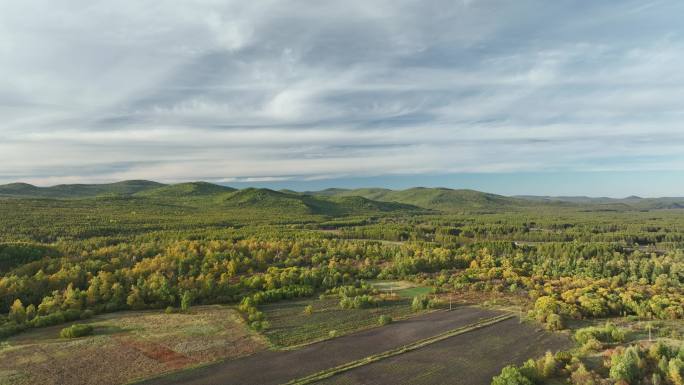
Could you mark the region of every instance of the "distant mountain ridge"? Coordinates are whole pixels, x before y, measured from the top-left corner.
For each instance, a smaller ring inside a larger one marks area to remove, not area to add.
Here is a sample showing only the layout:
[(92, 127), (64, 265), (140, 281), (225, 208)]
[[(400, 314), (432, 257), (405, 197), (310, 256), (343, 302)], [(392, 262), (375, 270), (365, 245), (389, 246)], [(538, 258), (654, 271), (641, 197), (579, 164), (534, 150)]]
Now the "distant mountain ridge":
[(318, 196), (301, 193), (282, 191), (277, 191), (261, 188), (245, 188), (219, 197), (221, 206), (241, 208), (271, 208), (275, 209), (297, 211), (305, 213), (333, 215), (342, 215), (360, 212), (420, 211), (420, 207), (393, 202), (380, 202), (367, 199), (359, 196), (343, 197)]
[(644, 198), (634, 195), (623, 198), (595, 197), (579, 196), (542, 196), (525, 195), (521, 196), (515, 196), (515, 198), (537, 202), (560, 202), (578, 204), (605, 205), (616, 205), (614, 206), (625, 205), (638, 209), (679, 209), (684, 208), (684, 197), (672, 197), (650, 198)]
[(188, 182), (169, 185), (163, 185), (157, 188), (143, 190), (134, 194), (135, 196), (144, 197), (170, 198), (191, 197), (204, 197), (233, 192), (237, 190), (230, 187), (204, 182)]
[(83, 198), (109, 194), (126, 195), (131, 195), (143, 191), (161, 187), (166, 185), (161, 183), (144, 180), (130, 180), (126, 181), (103, 184), (64, 184), (47, 187), (39, 187), (25, 183), (16, 183), (0, 185), (0, 196), (10, 197), (31, 198)]
[(394, 190), (379, 188), (369, 188), (348, 190), (342, 189), (329, 189), (318, 192), (308, 192), (309, 194), (316, 195), (341, 197), (350, 196), (360, 196), (368, 199), (385, 202), (396, 202), (434, 210), (447, 211), (455, 211), (467, 209), (476, 209), (483, 210), (507, 207), (518, 207), (529, 206), (531, 202), (521, 199), (464, 189), (432, 188), (417, 187), (404, 190)]
[(76, 199), (100, 197), (121, 197), (164, 200), (182, 199), (191, 202), (198, 201), (236, 208), (285, 208), (313, 213), (348, 213), (357, 211), (434, 210), (447, 212), (516, 209), (541, 205), (564, 206), (585, 206), (589, 209), (616, 210), (684, 209), (684, 197), (645, 198), (634, 196), (619, 198), (576, 196), (542, 196), (526, 195), (510, 197), (466, 189), (434, 188), (418, 187), (401, 190), (394, 190), (383, 188), (366, 188), (354, 189), (332, 188), (319, 191), (297, 192), (289, 190), (278, 191), (262, 188), (247, 188), (239, 190), (231, 187), (205, 182), (190, 182), (174, 184), (166, 184), (144, 180), (129, 180), (115, 183), (97, 184), (65, 184), (48, 187), (39, 187), (24, 183), (0, 184), (0, 197), (52, 199)]

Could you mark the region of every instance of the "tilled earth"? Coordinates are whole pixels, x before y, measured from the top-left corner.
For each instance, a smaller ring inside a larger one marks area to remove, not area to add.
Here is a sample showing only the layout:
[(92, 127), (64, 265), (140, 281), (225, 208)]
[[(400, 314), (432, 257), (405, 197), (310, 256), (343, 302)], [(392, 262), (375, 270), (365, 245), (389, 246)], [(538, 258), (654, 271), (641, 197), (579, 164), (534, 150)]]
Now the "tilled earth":
[(438, 385), (447, 383), (457, 385), (489, 385), (493, 376), (497, 375), (503, 367), (509, 364), (519, 364), (530, 358), (535, 358), (544, 354), (547, 350), (554, 351), (569, 347), (569, 340), (558, 334), (548, 333), (528, 324), (519, 324), (517, 317), (487, 327), (453, 337), (410, 352), (353, 369), (318, 383), (330, 385), (382, 385), (387, 384)]
[[(483, 319), (494, 317), (502, 313), (471, 307), (463, 307), (452, 311), (438, 311), (404, 320), (382, 327), (368, 330), (313, 344), (291, 351), (266, 351), (246, 357), (143, 382), (147, 385), (169, 385), (173, 384), (202, 385), (228, 384), (253, 385), (281, 384), (313, 373), (382, 352), (453, 329), (475, 323)], [(485, 333), (490, 328), (484, 328)]]

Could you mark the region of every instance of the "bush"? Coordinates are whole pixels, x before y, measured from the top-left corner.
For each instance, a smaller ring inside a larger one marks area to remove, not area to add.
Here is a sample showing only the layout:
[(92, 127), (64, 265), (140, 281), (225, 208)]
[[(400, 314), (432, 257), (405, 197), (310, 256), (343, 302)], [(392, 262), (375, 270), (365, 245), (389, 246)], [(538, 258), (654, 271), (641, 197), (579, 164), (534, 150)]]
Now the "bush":
[(669, 361), (668, 368), (668, 376), (674, 385), (684, 385), (684, 362), (678, 358), (674, 358)]
[(60, 331), (60, 338), (76, 338), (86, 336), (92, 334), (94, 329), (91, 325), (81, 324), (75, 324), (71, 326), (66, 328), (65, 328)]
[(377, 305), (378, 301), (374, 297), (367, 295), (360, 295), (353, 297), (342, 297), (339, 304), (341, 308), (346, 309), (353, 309), (368, 308)]
[(93, 317), (95, 313), (94, 312), (93, 310), (88, 309), (81, 312), (80, 317), (80, 319), (88, 319)]
[(533, 385), (532, 381), (521, 373), (515, 366), (509, 365), (502, 369), (501, 374), (493, 378), (491, 385)]
[(306, 315), (312, 315), (314, 311), (312, 305), (307, 305), (304, 309), (303, 313)]
[(604, 343), (619, 342), (623, 342), (625, 338), (625, 333), (624, 329), (619, 328), (610, 323), (606, 323), (603, 327), (589, 327), (580, 329), (575, 333), (574, 337), (577, 342), (582, 345), (586, 344), (587, 341), (594, 339)]
[(566, 365), (571, 363), (573, 356), (570, 352), (564, 351), (560, 351), (555, 354), (555, 359), (560, 362)]
[(258, 331), (262, 331), (267, 329), (270, 327), (270, 323), (268, 321), (262, 320), (264, 321), (254, 321), (250, 323), (250, 326), (253, 330)]
[(430, 302), (425, 296), (417, 296), (413, 298), (412, 305), (412, 309), (415, 311), (419, 311), (424, 310), (429, 308)]
[(383, 326), (389, 324), (393, 322), (393, 318), (388, 315), (381, 315), (378, 320), (379, 325)]
[(555, 356), (551, 352), (547, 351), (545, 355), (540, 361), (541, 375), (545, 378), (550, 378), (556, 375), (558, 370), (560, 367), (559, 362), (557, 362)]
[(25, 324), (17, 324), (13, 322), (9, 322), (0, 326), (0, 338), (5, 338), (10, 336), (21, 332), (27, 329), (27, 325)]
[(623, 380), (629, 383), (631, 383), (641, 376), (640, 368), (642, 365), (638, 349), (634, 347), (626, 348), (622, 354), (617, 353), (612, 355), (609, 374), (611, 378), (617, 381)]
[(600, 350), (603, 348), (603, 344), (595, 338), (591, 338), (584, 343), (581, 348), (582, 352), (587, 353)]
[(181, 304), (180, 307), (182, 312), (187, 312), (190, 308), (192, 304), (193, 299), (192, 297), (192, 293), (189, 291), (185, 291), (182, 296), (181, 300)]
[(555, 331), (562, 330), (566, 327), (565, 326), (563, 319), (560, 315), (554, 313), (550, 313), (546, 318), (546, 327), (550, 330)]
[(572, 372), (570, 376), (571, 382), (574, 385), (598, 385), (598, 380), (595, 374), (586, 369), (585, 365), (580, 363), (577, 368), (577, 369)]

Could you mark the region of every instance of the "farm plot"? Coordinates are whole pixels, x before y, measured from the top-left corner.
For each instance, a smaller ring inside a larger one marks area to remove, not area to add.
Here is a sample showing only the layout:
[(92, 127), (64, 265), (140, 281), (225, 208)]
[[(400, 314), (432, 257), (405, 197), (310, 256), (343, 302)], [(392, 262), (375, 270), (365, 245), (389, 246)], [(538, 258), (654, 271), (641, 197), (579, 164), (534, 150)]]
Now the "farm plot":
[(458, 385), (489, 385), (493, 376), (497, 375), (504, 366), (514, 363), (518, 364), (531, 357), (538, 357), (548, 350), (554, 351), (561, 350), (570, 346), (569, 340), (561, 335), (544, 332), (529, 324), (520, 324), (517, 319), (513, 318), (494, 325), (450, 338), (422, 348), (356, 368), (316, 383), (331, 385), (401, 384), (434, 385), (447, 383)]
[[(381, 315), (388, 315), (395, 320), (416, 314), (411, 309), (410, 300), (398, 297), (394, 300), (388, 300), (375, 307), (363, 309), (342, 309), (339, 305), (339, 297), (330, 298), (290, 301), (280, 302), (259, 307), (265, 314), (271, 326), (264, 334), (274, 346), (282, 348), (295, 346), (337, 336), (348, 334), (352, 332), (376, 326)], [(310, 304), (314, 310), (311, 314), (306, 314), (304, 310)]]
[(188, 314), (167, 314), (157, 311), (124, 312), (104, 315), (85, 321), (94, 327), (96, 335), (69, 340), (59, 339), (59, 332), (63, 325), (35, 330), (10, 338), (0, 346), (0, 384), (24, 385), (33, 384), (58, 385), (95, 384), (102, 385), (126, 383), (136, 379), (157, 375), (222, 359), (236, 358), (265, 349), (265, 341), (250, 331), (240, 322), (234, 309), (221, 306), (194, 307)]
[(151, 380), (143, 383), (147, 385), (165, 385), (176, 384), (199, 385), (222, 384), (261, 385), (280, 384), (359, 359), (403, 346), (457, 328), (472, 324), (502, 314), (497, 312), (471, 307), (463, 307), (453, 311), (436, 311), (407, 319), (382, 327), (370, 329), (333, 339), (307, 345), (296, 350), (263, 352), (239, 359), (220, 363)]

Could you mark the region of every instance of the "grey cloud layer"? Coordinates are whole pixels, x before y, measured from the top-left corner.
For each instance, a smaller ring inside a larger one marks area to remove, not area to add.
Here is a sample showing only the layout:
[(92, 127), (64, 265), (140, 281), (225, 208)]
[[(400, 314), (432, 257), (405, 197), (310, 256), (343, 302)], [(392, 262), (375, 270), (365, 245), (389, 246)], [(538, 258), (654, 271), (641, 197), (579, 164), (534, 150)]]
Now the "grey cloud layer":
[(680, 20), (684, 5), (677, 1), (461, 1), (322, 1), (300, 2), (270, 1), (68, 1), (6, 1), (0, 19), (0, 181), (22, 180), (43, 183), (145, 178), (161, 180), (257, 178), (316, 178), (396, 173), (572, 170), (684, 169), (684, 132), (680, 123), (684, 114), (684, 42)]

